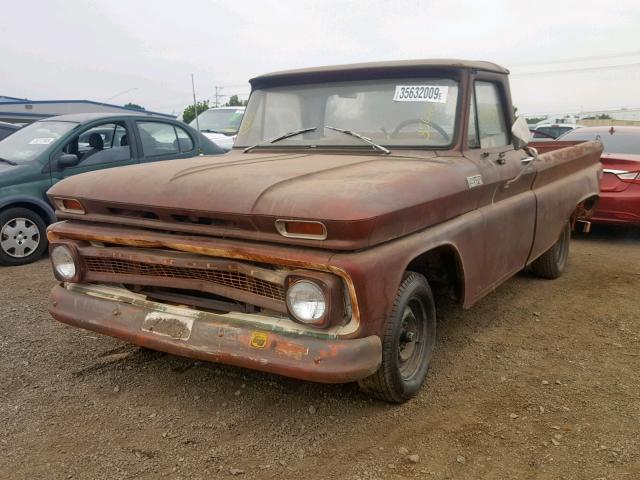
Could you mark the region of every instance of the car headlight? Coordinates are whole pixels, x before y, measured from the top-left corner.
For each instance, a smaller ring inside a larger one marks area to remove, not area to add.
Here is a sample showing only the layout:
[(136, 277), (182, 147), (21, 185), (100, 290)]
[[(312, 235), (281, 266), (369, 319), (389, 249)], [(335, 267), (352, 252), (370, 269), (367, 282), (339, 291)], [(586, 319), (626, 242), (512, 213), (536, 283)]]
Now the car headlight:
[(66, 281), (70, 281), (75, 278), (78, 269), (76, 263), (75, 258), (70, 248), (65, 245), (57, 245), (52, 248), (50, 254), (50, 258), (57, 277), (59, 280)]
[(292, 315), (300, 322), (312, 324), (318, 323), (324, 316), (327, 310), (327, 302), (324, 291), (314, 282), (307, 280), (298, 280), (288, 288), (286, 298), (288, 308)]

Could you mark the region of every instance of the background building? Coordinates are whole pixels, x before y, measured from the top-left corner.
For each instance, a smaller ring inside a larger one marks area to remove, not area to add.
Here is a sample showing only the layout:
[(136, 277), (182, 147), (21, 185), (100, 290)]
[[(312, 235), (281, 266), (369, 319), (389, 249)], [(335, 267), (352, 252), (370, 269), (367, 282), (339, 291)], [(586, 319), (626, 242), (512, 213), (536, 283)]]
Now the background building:
[[(88, 100), (32, 100), (0, 95), (0, 121), (15, 123), (31, 123), (37, 120), (48, 117), (66, 114), (77, 113), (91, 113), (95, 112), (102, 113), (119, 113), (141, 112), (141, 110), (129, 108), (121, 106)], [(144, 110), (144, 112), (157, 115), (172, 118), (176, 118), (172, 115)]]

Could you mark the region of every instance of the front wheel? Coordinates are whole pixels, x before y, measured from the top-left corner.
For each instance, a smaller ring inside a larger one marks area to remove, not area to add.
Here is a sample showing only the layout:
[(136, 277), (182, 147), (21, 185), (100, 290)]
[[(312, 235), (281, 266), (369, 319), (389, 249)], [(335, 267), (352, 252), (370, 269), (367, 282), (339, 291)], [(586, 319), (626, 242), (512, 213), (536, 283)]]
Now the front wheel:
[(571, 232), (571, 227), (569, 222), (567, 222), (559, 238), (555, 244), (538, 258), (532, 262), (531, 267), (533, 273), (540, 277), (548, 279), (555, 279), (561, 276), (565, 269), (568, 262)]
[(382, 341), (382, 362), (377, 372), (359, 382), (360, 387), (365, 391), (382, 400), (394, 403), (402, 403), (415, 395), (424, 383), (435, 344), (436, 316), (432, 292), (426, 279), (423, 275), (413, 272), (407, 272), (396, 294), (391, 314), (386, 324)]
[(0, 212), (0, 265), (14, 266), (30, 263), (40, 258), (47, 246), (46, 231), (46, 225), (43, 219), (35, 212), (26, 208), (14, 207)]

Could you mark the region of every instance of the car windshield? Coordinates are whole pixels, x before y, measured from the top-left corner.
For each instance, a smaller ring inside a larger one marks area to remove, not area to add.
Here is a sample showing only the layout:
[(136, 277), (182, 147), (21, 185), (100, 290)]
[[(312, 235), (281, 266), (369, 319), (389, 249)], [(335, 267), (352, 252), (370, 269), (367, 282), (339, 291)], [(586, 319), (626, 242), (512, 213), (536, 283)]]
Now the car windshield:
[(194, 128), (199, 127), (201, 131), (208, 131), (218, 133), (223, 133), (227, 135), (235, 135), (238, 131), (244, 113), (244, 109), (212, 109), (202, 112), (198, 117), (198, 123), (195, 119), (188, 124)]
[(640, 154), (640, 128), (632, 131), (617, 129), (613, 126), (612, 129), (604, 130), (592, 131), (581, 129), (577, 129), (567, 133), (558, 139), (564, 141), (583, 141), (598, 140), (603, 143), (604, 153), (633, 154)]
[(47, 149), (58, 139), (78, 125), (78, 123), (62, 121), (50, 121), (38, 121), (22, 128), (0, 142), (0, 158), (19, 164), (31, 162)]
[(333, 127), (350, 130), (364, 136), (381, 145), (426, 148), (442, 148), (453, 143), (458, 95), (458, 85), (452, 78), (405, 78), (298, 85), (258, 89), (252, 92), (246, 112), (235, 143), (235, 147), (248, 147), (299, 129), (317, 127), (313, 130), (280, 141), (272, 147), (358, 147), (370, 149), (369, 145), (357, 137), (323, 127)]

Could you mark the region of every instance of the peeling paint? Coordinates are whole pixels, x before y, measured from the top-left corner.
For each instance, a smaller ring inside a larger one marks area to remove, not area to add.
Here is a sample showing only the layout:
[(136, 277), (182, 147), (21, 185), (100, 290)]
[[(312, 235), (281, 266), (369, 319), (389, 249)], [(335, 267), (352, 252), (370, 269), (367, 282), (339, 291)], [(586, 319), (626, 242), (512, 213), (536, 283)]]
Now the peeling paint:
[(191, 335), (194, 321), (194, 317), (186, 317), (174, 315), (170, 315), (160, 312), (152, 312), (147, 314), (142, 324), (142, 330), (156, 334), (170, 337), (175, 339), (188, 340)]

